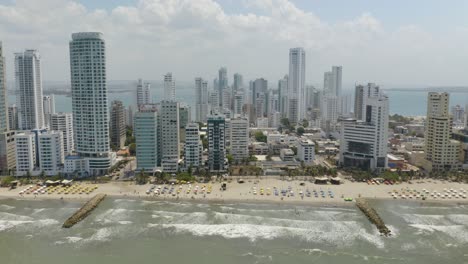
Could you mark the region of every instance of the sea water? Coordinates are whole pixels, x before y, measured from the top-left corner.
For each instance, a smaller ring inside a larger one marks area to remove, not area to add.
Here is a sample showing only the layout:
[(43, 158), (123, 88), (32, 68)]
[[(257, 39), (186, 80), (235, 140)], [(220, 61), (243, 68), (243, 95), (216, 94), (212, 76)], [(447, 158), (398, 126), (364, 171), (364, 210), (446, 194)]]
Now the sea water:
[(70, 229), (61, 229), (62, 223), (79, 207), (81, 203), (55, 200), (40, 201), (0, 200), (0, 263), (50, 263), (98, 263), (102, 264), (137, 263), (338, 263), (468, 263), (468, 208), (463, 205), (423, 205), (417, 202), (401, 201), (375, 201), (371, 202), (393, 232), (392, 237), (382, 237), (361, 212), (351, 205), (340, 207), (258, 204), (200, 203), (108, 198), (86, 219)]
[[(389, 97), (390, 114), (398, 114), (408, 116), (425, 116), (427, 109), (427, 91), (415, 91), (414, 89), (409, 91), (395, 90), (384, 90), (385, 94)], [(109, 102), (116, 100), (121, 100), (125, 106), (136, 105), (136, 82), (128, 81), (119, 81), (115, 82), (110, 82), (108, 86), (110, 92), (108, 95)], [(186, 82), (182, 83), (178, 83), (176, 89), (176, 99), (192, 107), (192, 118), (194, 118), (195, 112), (195, 90), (194, 85)], [(60, 95), (55, 95), (56, 107), (56, 112), (72, 112), (72, 101), (70, 96)], [(155, 104), (163, 99), (163, 86), (161, 82), (155, 81), (150, 81), (151, 86), (152, 100)], [(450, 106), (459, 105), (463, 107), (468, 104), (468, 91), (465, 93), (450, 93)], [(9, 94), (8, 99), (9, 105), (16, 103), (16, 98), (13, 94)], [(64, 83), (59, 85), (55, 84), (53, 88), (58, 90), (65, 89), (68, 85)], [(352, 95), (354, 91), (347, 90), (343, 93)]]

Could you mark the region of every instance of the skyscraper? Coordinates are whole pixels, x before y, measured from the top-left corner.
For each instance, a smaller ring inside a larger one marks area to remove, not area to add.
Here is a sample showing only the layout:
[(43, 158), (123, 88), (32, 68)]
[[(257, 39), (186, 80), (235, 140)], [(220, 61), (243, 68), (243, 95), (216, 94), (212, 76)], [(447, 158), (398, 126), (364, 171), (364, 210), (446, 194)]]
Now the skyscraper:
[(134, 116), (134, 132), (136, 148), (137, 171), (144, 170), (148, 172), (153, 172), (158, 165), (158, 113), (155, 106), (147, 105), (139, 109), (141, 111), (136, 112)]
[(19, 53), (15, 53), (15, 74), (16, 80), (17, 100), (18, 110), (19, 126), (21, 130), (40, 129), (44, 128), (45, 124), (43, 106), (43, 97), (40, 55), (36, 50), (26, 50), (25, 52)]
[(9, 121), (8, 112), (7, 95), (6, 78), (5, 59), (3, 55), (3, 48), (1, 40), (0, 42), (0, 132), (8, 131), (9, 130), (9, 126), (8, 119)]
[(226, 143), (225, 124), (225, 120), (224, 116), (220, 115), (212, 115), (207, 118), (208, 126), (207, 130), (208, 134), (208, 160), (209, 170), (212, 172), (221, 172), (225, 171), (226, 167), (225, 163), (226, 155)]
[(429, 171), (447, 171), (460, 169), (461, 163), (459, 160), (459, 155), (461, 150), (461, 146), (460, 142), (452, 139), (452, 119), (449, 112), (449, 94), (445, 92), (443, 93), (429, 92), (427, 106), (427, 116), (425, 136), (425, 150), (426, 160), (425, 169)]
[(14, 130), (18, 130), (18, 114), (16, 104), (14, 104), (8, 107), (8, 117), (9, 129)]
[(126, 139), (126, 129), (125, 112), (125, 108), (122, 101), (116, 100), (111, 103), (110, 116), (110, 141), (113, 146), (120, 149), (124, 147)]
[(159, 110), (158, 137), (160, 153), (158, 159), (160, 158), (163, 171), (168, 172), (178, 172), (178, 164), (180, 156), (180, 136), (179, 129), (180, 125), (179, 114), (179, 103), (174, 101), (161, 101)]
[(244, 88), (243, 80), (243, 76), (241, 74), (237, 73), (235, 73), (233, 77), (234, 78), (233, 85), (233, 90), (234, 92)]
[(219, 105), (219, 106), (223, 107), (223, 102), (224, 90), (227, 89), (228, 85), (227, 68), (225, 67), (221, 67), (218, 72), (218, 79), (217, 83), (218, 87)]
[(55, 99), (54, 95), (49, 95), (51, 96), (44, 96), (43, 99), (43, 109), (44, 113), (45, 127), (49, 128), (50, 126), (50, 119), (51, 115), (55, 113)]
[(185, 165), (187, 168), (192, 167), (198, 167), (202, 166), (202, 147), (203, 149), (202, 143), (200, 139), (199, 127), (197, 123), (189, 123), (186, 127), (185, 132), (186, 130), (186, 140), (184, 149), (185, 157)]
[(350, 118), (341, 120), (340, 162), (343, 167), (357, 167), (366, 170), (384, 170), (387, 166), (387, 153), (388, 131), (389, 107), (388, 97), (382, 94), (366, 98), (366, 103), (362, 106), (366, 109), (361, 120)]
[(92, 175), (107, 173), (113, 162), (113, 157), (110, 152), (109, 135), (109, 116), (108, 95), (106, 69), (106, 52), (105, 43), (102, 33), (94, 32), (81, 32), (72, 34), (72, 39), (69, 44), (70, 50), (71, 85), (73, 117), (73, 124), (75, 139), (75, 146), (77, 154), (89, 162), (89, 168)]
[(0, 42), (0, 171), (1, 175), (8, 175), (15, 166), (16, 164), (15, 160), (16, 156), (15, 151), (15, 132), (10, 130), (10, 129), (14, 130), (17, 129), (17, 117), (16, 106), (14, 109), (14, 113), (10, 114), (7, 99), (6, 75), (5, 70), (6, 64), (5, 59), (3, 56), (3, 49), (2, 42)]
[(235, 118), (230, 120), (230, 153), (235, 161), (241, 162), (244, 159), (249, 157), (248, 147), (249, 143), (249, 126), (247, 118)]
[(287, 107), (288, 89), (288, 85), (289, 79), (288, 75), (285, 75), (284, 78), (278, 81), (278, 86), (280, 105), (280, 112), (282, 117), (287, 117), (288, 115)]
[(137, 89), (137, 107), (139, 107), (143, 105), (150, 104), (152, 99), (151, 97), (150, 84), (148, 83), (144, 83), (142, 79), (140, 79), (138, 80)]
[(357, 120), (362, 120), (365, 115), (365, 106), (367, 98), (372, 97), (376, 97), (380, 95), (381, 93), (380, 87), (376, 85), (373, 83), (369, 83), (365, 86), (361, 85), (356, 85), (355, 89), (354, 108), (354, 115)]
[(289, 52), (289, 61), (288, 96), (288, 104), (287, 108), (289, 121), (293, 124), (299, 123), (305, 116), (305, 52), (303, 48), (291, 48)]
[(58, 112), (60, 113), (55, 113), (51, 115), (50, 125), (50, 129), (54, 131), (61, 131), (63, 135), (63, 139), (64, 151), (65, 155), (71, 155), (74, 150), (74, 145), (73, 122), (73, 117), (72, 113), (68, 113)]
[(208, 82), (204, 80), (200, 77), (199, 77), (195, 79), (195, 103), (196, 121), (199, 122), (206, 122), (208, 113)]
[(175, 101), (175, 80), (174, 80), (171, 72), (169, 72), (165, 75), (164, 76), (164, 100), (171, 101)]

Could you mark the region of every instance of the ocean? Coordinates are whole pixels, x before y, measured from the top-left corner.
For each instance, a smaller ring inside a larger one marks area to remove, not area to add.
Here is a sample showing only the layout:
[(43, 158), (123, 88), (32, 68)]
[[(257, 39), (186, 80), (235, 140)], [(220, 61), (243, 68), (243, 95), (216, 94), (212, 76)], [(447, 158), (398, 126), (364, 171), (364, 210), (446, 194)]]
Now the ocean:
[[(425, 116), (427, 109), (427, 91), (413, 91), (415, 90), (401, 91), (388, 90), (384, 93), (389, 96), (390, 114), (398, 114), (406, 116)], [(119, 81), (117, 82), (110, 82), (109, 86), (109, 90), (114, 92), (109, 93), (109, 102), (116, 100), (121, 100), (125, 106), (132, 105), (136, 105), (136, 94), (134, 91), (136, 86), (136, 82), (128, 81)], [(193, 85), (186, 83), (176, 85), (176, 97), (178, 101), (183, 102), (192, 107), (192, 116), (194, 119), (195, 113), (195, 91)], [(64, 95), (55, 95), (56, 101), (56, 112), (72, 112), (71, 98)], [(450, 93), (450, 106), (459, 105), (463, 107), (468, 104), (468, 91), (465, 93), (458, 92), (454, 93)], [(151, 81), (151, 87), (153, 102), (157, 102), (161, 101), (163, 96), (162, 83), (155, 81)], [(16, 102), (16, 96), (9, 93), (8, 100), (10, 105)], [(55, 89), (60, 89), (67, 86), (63, 84), (51, 86)], [(350, 95), (351, 91), (344, 91)], [(45, 85), (46, 89), (51, 87)]]
[(468, 207), (461, 205), (422, 205), (418, 202), (404, 201), (372, 201), (375, 207), (394, 234), (388, 238), (380, 236), (377, 230), (356, 207), (331, 207), (260, 204), (217, 204), (106, 198), (104, 202), (86, 219), (70, 229), (62, 229), (61, 224), (81, 205), (76, 202), (53, 200), (36, 201), (16, 200), (2, 200), (0, 204), (0, 264), (25, 264), (92, 263), (109, 264), (132, 263), (281, 263), (332, 263), (336, 264), (371, 263), (468, 263)]

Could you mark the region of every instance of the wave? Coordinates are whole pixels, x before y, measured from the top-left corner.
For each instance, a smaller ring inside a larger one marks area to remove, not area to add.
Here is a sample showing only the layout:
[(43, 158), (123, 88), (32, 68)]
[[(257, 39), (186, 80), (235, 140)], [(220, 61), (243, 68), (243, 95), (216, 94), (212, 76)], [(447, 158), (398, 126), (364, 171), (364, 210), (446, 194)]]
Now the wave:
[(3, 204), (1, 206), (0, 204), (0, 209), (3, 210), (10, 210), (16, 208), (13, 206), (11, 206)]
[(25, 228), (25, 230), (32, 230), (30, 229), (36, 230), (47, 226), (54, 225), (58, 224), (59, 222), (57, 220), (53, 219), (42, 219), (40, 220), (0, 220), (0, 231), (3, 231), (22, 226), (26, 227)]
[(468, 243), (468, 231), (466, 227), (462, 225), (452, 225), (444, 226), (432, 225), (414, 224), (410, 224), (410, 226), (417, 229), (421, 231), (425, 231), (431, 233), (433, 233), (437, 231), (449, 236), (450, 237), (462, 243)]
[(0, 220), (7, 221), (32, 221), (33, 219), (32, 217), (21, 215), (19, 215), (11, 213), (4, 212), (0, 212)]
[(160, 211), (153, 211), (152, 218), (154, 219), (158, 219), (164, 221), (168, 221), (171, 223), (206, 223), (209, 221), (207, 212), (188, 212), (186, 213), (182, 212)]
[(221, 224), (217, 225), (197, 224), (149, 224), (148, 227), (153, 228), (169, 229), (176, 233), (189, 233), (195, 236), (220, 236), (229, 239), (242, 238), (246, 238), (253, 242), (260, 239), (270, 240), (282, 238), (298, 239), (302, 241), (317, 243), (327, 243), (333, 245), (337, 245), (345, 247), (350, 246), (355, 239), (365, 240), (379, 248), (384, 248), (384, 242), (380, 236), (367, 233), (366, 230), (357, 225), (353, 225), (344, 228), (342, 227), (335, 230), (326, 230), (321, 226), (312, 226), (308, 228), (288, 227), (247, 224)]

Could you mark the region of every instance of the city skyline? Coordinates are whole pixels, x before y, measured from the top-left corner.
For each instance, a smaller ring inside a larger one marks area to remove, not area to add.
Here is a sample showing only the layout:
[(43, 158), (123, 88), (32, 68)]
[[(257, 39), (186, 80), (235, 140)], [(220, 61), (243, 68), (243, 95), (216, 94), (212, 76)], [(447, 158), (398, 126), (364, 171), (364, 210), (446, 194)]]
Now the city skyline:
[[(342, 65), (346, 72), (343, 76), (343, 87), (358, 83), (377, 82), (384, 87), (417, 87), (445, 85), (450, 86), (467, 85), (468, 79), (463, 73), (467, 51), (461, 47), (466, 42), (465, 31), (457, 9), (463, 9), (466, 3), (456, 2), (442, 10), (438, 10), (435, 1), (424, 1), (423, 15), (410, 17), (410, 13), (421, 7), (414, 3), (408, 4), (400, 23), (387, 14), (397, 8), (397, 3), (376, 6), (368, 1), (358, 1), (354, 4), (340, 3), (351, 9), (333, 14), (329, 9), (332, 4), (303, 1), (248, 1), (236, 3), (229, 1), (177, 1), (173, 2), (158, 0), (108, 2), (104, 4), (93, 4), (89, 1), (47, 0), (38, 5), (29, 0), (13, 2), (4, 0), (0, 3), (0, 16), (3, 22), (0, 26), (7, 64), (11, 64), (13, 53), (29, 48), (38, 49), (42, 56), (44, 80), (69, 81), (69, 74), (63, 66), (68, 65), (66, 36), (77, 31), (99, 31), (106, 35), (108, 43), (114, 43), (109, 49), (109, 80), (130, 80), (138, 78), (154, 79), (168, 71), (172, 71), (179, 81), (189, 81), (198, 76), (203, 76), (209, 80), (215, 77), (218, 68), (225, 65), (230, 73), (241, 72), (246, 81), (260, 77), (276, 81), (287, 73), (287, 50), (291, 47), (304, 47), (307, 57), (306, 79), (308, 84), (320, 85), (323, 73), (332, 65)], [(426, 16), (435, 15), (446, 18), (451, 11), (454, 15), (442, 23), (448, 28), (443, 35), (437, 32), (440, 27), (429, 21)], [(45, 12), (52, 3), (58, 15), (51, 14), (42, 22), (31, 14)], [(51, 24), (69, 25), (69, 19), (76, 21), (71, 28), (59, 27), (52, 33), (48, 29)], [(7, 67), (7, 81), (13, 80), (13, 67)], [(172, 33), (166, 38), (157, 37), (160, 30)], [(453, 65), (452, 70), (446, 71), (445, 65)], [(295, 22), (291, 17), (299, 17), (302, 22)], [(382, 6), (390, 10), (384, 13)], [(411, 65), (418, 64), (417, 70)], [(417, 43), (426, 43), (423, 47)]]

